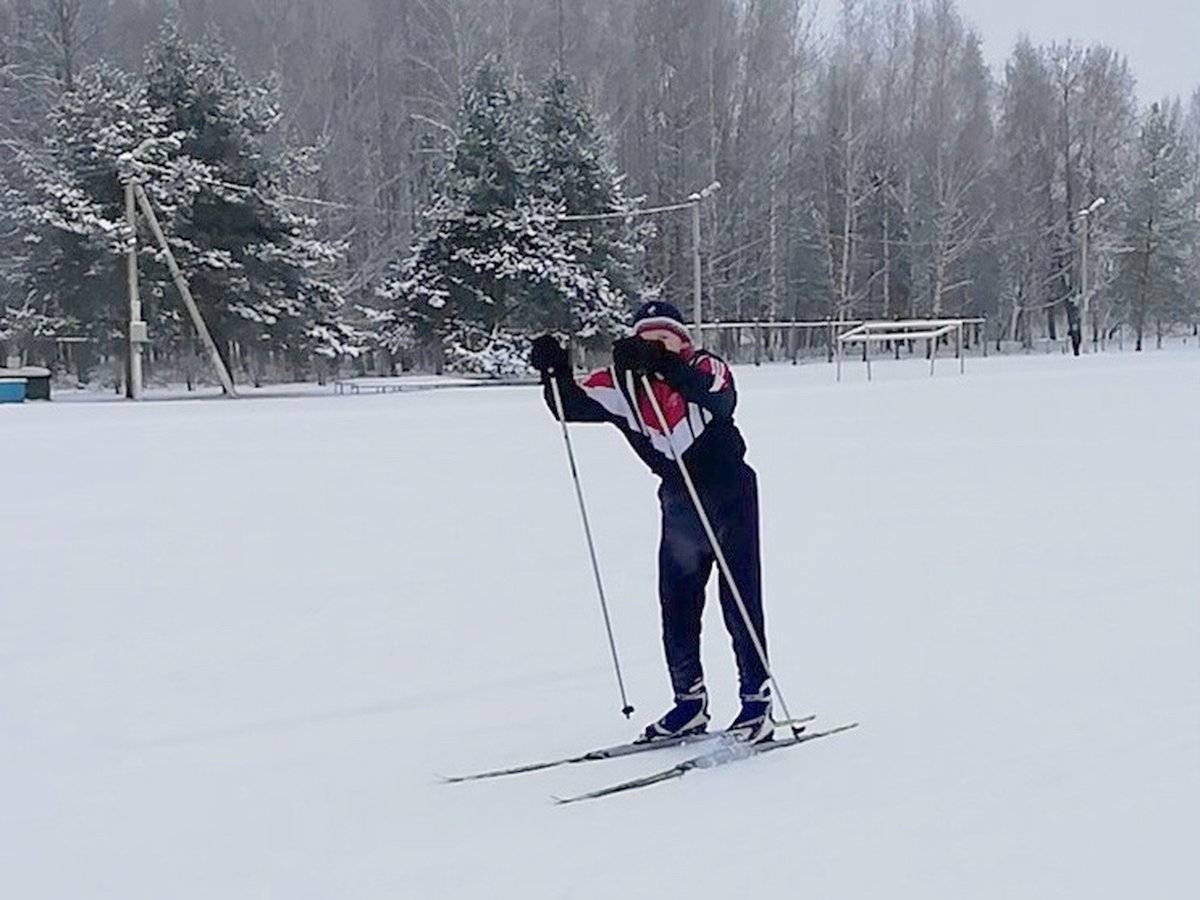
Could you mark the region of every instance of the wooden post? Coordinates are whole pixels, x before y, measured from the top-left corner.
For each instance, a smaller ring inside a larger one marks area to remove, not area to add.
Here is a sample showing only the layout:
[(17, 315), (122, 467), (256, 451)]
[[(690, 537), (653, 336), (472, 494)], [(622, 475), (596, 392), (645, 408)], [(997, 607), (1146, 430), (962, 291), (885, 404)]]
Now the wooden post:
[(237, 393), (232, 378), (204, 321), (191, 293), (187, 282), (178, 266), (147, 195), (141, 185), (134, 182), (132, 186), (139, 205), (149, 224), (152, 232), (165, 256), (169, 271), (188, 311), (196, 331), (209, 354), (210, 360), (220, 380), (225, 393), (231, 397), (236, 397)]
[(143, 384), (142, 353), (146, 335), (146, 325), (142, 320), (138, 276), (137, 253), (138, 253), (136, 207), (134, 186), (131, 180), (125, 186), (125, 201), (126, 221), (132, 235), (132, 242), (126, 257), (126, 269), (129, 312), (128, 335), (128, 373), (127, 396), (135, 401), (143, 398)]

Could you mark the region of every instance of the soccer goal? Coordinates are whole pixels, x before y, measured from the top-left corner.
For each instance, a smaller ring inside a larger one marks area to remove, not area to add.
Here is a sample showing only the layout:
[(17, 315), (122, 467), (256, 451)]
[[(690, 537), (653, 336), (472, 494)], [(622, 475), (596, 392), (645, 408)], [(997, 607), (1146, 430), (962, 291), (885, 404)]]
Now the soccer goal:
[(954, 340), (955, 357), (959, 360), (960, 374), (965, 372), (965, 347), (972, 328), (977, 343), (986, 355), (986, 342), (983, 337), (986, 320), (982, 318), (957, 318), (953, 319), (920, 319), (891, 321), (887, 320), (863, 322), (837, 336), (836, 380), (841, 381), (842, 362), (848, 346), (861, 345), (868, 381), (872, 378), (870, 344), (891, 344), (898, 359), (901, 345), (908, 344), (910, 350), (914, 341), (925, 341), (930, 365), (930, 377), (934, 374), (939, 347), (943, 340)]

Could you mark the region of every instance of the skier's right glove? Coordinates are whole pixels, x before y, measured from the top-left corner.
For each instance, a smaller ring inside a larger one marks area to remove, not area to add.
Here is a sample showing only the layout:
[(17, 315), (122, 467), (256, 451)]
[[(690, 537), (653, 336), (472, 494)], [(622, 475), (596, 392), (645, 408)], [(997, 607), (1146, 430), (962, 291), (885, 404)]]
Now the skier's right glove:
[(630, 371), (638, 375), (658, 373), (669, 365), (670, 360), (674, 357), (660, 342), (648, 340), (635, 336), (618, 339), (614, 342), (612, 352), (615, 369), (626, 371)]
[(566, 349), (560, 345), (557, 339), (548, 333), (537, 338), (533, 341), (529, 360), (531, 367), (539, 371), (544, 377), (553, 372), (557, 374), (570, 372), (569, 356)]

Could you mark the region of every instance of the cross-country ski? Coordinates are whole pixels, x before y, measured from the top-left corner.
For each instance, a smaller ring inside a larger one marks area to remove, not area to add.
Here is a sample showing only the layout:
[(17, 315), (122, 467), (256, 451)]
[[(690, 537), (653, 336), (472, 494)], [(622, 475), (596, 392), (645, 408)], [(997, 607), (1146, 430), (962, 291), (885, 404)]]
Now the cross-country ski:
[(715, 732), (662, 739), (654, 742), (628, 742), (594, 750), (574, 756), (455, 776), (440, 776), (442, 781), (449, 784), (489, 779), (544, 770), (572, 764), (607, 760), (686, 745), (696, 744), (717, 739), (721, 733)]
[(851, 723), (822, 731), (804, 732), (787, 737), (758, 743), (749, 743), (735, 737), (721, 736), (712, 749), (672, 766), (644, 776), (585, 793), (567, 797), (553, 797), (554, 801), (560, 805), (604, 797), (650, 786), (681, 777), (693, 770), (713, 768), (840, 733), (858, 727), (858, 723)]
[[(489, 779), (544, 770), (567, 765), (621, 758), (657, 750), (720, 740), (727, 736), (727, 732), (716, 731), (673, 737), (668, 737), (650, 741), (633, 741), (594, 750), (572, 756), (462, 775), (438, 776), (445, 783), (450, 784)], [(816, 715), (809, 715), (793, 720), (797, 724), (811, 722)]]

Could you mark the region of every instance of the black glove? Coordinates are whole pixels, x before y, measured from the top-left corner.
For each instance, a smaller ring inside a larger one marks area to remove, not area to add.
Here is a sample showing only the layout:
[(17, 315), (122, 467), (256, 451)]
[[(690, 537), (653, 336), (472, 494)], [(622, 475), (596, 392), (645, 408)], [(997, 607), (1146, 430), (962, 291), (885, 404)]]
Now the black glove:
[(674, 355), (660, 341), (649, 341), (636, 336), (619, 339), (615, 342), (612, 349), (614, 365), (617, 369), (632, 371), (641, 374), (660, 373), (668, 367)]
[(566, 349), (560, 345), (557, 339), (548, 333), (533, 340), (529, 361), (530, 365), (544, 375), (552, 371), (559, 373), (570, 373), (569, 357)]

